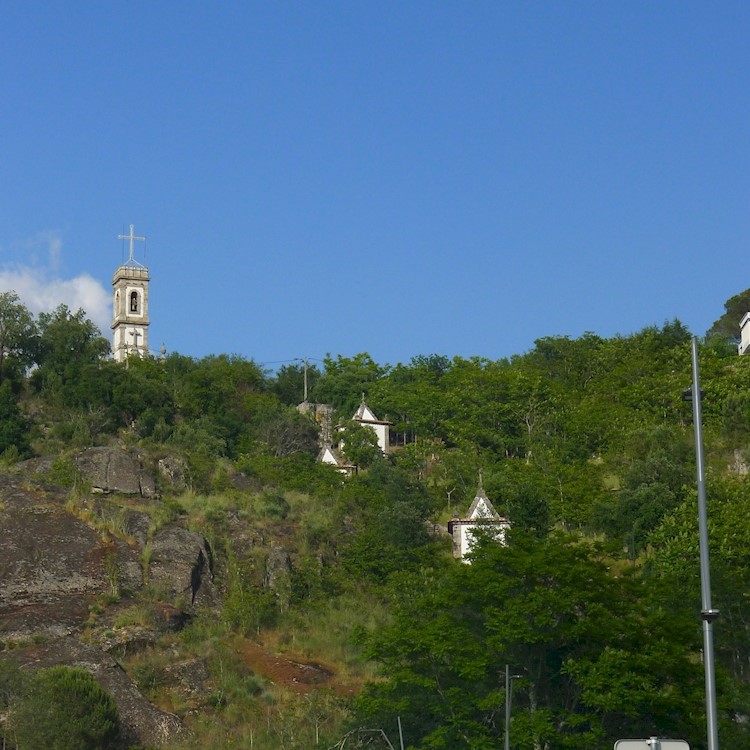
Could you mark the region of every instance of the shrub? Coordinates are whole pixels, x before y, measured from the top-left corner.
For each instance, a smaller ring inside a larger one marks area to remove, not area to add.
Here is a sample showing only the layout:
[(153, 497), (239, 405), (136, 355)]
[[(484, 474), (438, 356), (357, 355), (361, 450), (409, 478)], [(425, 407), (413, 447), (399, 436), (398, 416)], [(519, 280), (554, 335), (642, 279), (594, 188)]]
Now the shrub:
[(281, 520), (286, 518), (290, 510), (290, 506), (282, 492), (274, 489), (266, 489), (260, 497), (258, 502), (259, 510), (262, 516), (269, 518)]
[(12, 719), (19, 748), (44, 748), (48, 750), (103, 750), (114, 747), (119, 735), (119, 719), (114, 699), (103, 690), (89, 672), (83, 669), (64, 666), (57, 666), (39, 671), (31, 678), (28, 689), (13, 714)]

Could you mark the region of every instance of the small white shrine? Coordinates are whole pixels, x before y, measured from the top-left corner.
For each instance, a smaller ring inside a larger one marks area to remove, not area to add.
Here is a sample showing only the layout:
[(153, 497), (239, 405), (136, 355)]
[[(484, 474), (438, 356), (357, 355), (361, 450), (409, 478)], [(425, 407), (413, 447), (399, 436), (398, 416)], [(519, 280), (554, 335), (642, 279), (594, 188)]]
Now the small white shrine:
[(389, 439), (392, 422), (385, 420), (379, 420), (366, 403), (363, 394), (361, 403), (351, 420), (369, 428), (374, 431), (377, 438), (378, 445), (383, 454), (388, 454), (390, 450), (390, 444)]
[[(357, 473), (357, 465), (349, 462), (342, 456), (341, 451), (345, 451), (345, 445), (343, 440), (331, 440), (332, 435), (329, 427), (333, 413), (333, 407), (325, 404), (311, 404), (304, 402), (298, 406), (298, 410), (311, 416), (318, 422), (321, 427), (320, 441), (321, 449), (317, 458), (318, 462), (334, 465), (340, 472), (350, 476)], [(392, 422), (378, 419), (366, 403), (363, 394), (361, 402), (351, 421), (374, 431), (379, 449), (384, 455), (390, 451), (389, 430)], [(343, 423), (335, 426), (334, 435), (341, 432), (344, 428)]]
[(318, 462), (334, 466), (339, 472), (347, 476), (351, 476), (357, 473), (357, 466), (345, 460), (338, 451), (329, 444), (322, 446), (317, 458)]
[(470, 563), (466, 556), (470, 553), (476, 543), (478, 534), (487, 534), (501, 545), (506, 545), (506, 533), (510, 527), (510, 523), (507, 517), (498, 514), (485, 492), (483, 486), (482, 478), (480, 473), (478, 490), (466, 518), (454, 518), (448, 524), (448, 533), (452, 536), (454, 557), (460, 559), (465, 563)]
[(134, 259), (134, 241), (145, 241), (145, 237), (134, 235), (134, 226), (130, 225), (129, 235), (118, 235), (118, 239), (129, 240), (129, 260), (117, 269), (113, 278), (113, 321), (111, 325), (113, 332), (112, 350), (115, 361), (124, 363), (130, 355), (144, 357), (148, 355), (149, 299), (149, 273), (147, 268)]
[(745, 314), (740, 322), (740, 342), (738, 346), (738, 351), (740, 355), (744, 355), (750, 347), (750, 312)]

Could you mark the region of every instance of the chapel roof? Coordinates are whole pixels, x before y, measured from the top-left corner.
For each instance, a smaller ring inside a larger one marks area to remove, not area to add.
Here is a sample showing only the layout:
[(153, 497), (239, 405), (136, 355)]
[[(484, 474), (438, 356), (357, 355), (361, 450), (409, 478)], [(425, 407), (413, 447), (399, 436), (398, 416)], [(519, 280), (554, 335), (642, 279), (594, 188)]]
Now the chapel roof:
[(341, 466), (347, 465), (347, 462), (343, 458), (339, 452), (330, 445), (324, 445), (319, 452), (317, 459), (320, 462), (330, 463), (332, 461), (326, 461), (326, 458), (333, 459), (336, 465)]
[(352, 418), (355, 421), (363, 422), (367, 423), (388, 425), (392, 424), (390, 421), (378, 419), (370, 408), (366, 403), (363, 395), (362, 400), (357, 410)]
[(487, 496), (483, 486), (482, 476), (480, 474), (478, 487), (476, 495), (469, 510), (467, 518), (470, 520), (481, 519), (487, 519), (496, 520), (502, 518), (496, 510)]

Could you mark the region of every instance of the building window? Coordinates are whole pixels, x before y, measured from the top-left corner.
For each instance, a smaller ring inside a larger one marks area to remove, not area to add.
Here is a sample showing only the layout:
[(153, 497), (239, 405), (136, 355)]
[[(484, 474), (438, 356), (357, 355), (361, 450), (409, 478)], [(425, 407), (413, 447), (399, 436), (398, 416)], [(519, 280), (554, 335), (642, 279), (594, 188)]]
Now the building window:
[(134, 290), (130, 295), (130, 312), (134, 313), (138, 313), (138, 293)]

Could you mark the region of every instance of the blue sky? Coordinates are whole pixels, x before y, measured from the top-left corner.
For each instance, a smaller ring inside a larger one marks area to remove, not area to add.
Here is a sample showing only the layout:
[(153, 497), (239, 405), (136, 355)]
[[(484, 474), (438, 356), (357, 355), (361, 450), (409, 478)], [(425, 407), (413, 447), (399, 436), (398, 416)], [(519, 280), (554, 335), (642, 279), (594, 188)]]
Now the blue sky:
[(81, 304), (109, 336), (111, 278), (124, 253), (117, 236), (131, 225), (148, 240), (135, 256), (151, 269), (151, 345), (186, 354), (237, 353), (263, 363), (367, 351), (381, 364), (431, 353), (498, 358), (528, 351), (539, 336), (628, 333), (677, 317), (699, 335), (723, 312), (723, 301), (750, 286), (750, 4), (743, 2), (233, 2), (27, 2), (0, 6), (0, 288), (16, 288), (31, 308)]

